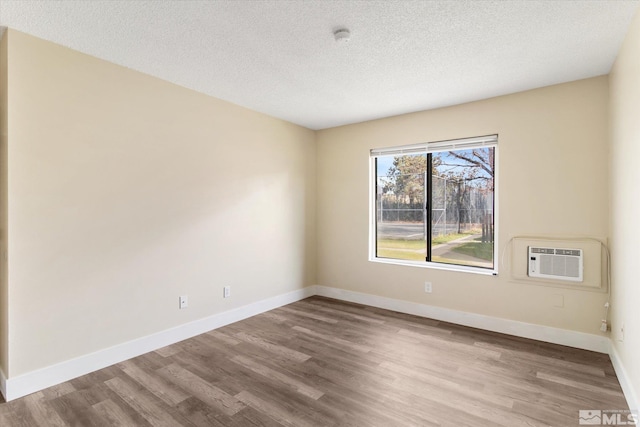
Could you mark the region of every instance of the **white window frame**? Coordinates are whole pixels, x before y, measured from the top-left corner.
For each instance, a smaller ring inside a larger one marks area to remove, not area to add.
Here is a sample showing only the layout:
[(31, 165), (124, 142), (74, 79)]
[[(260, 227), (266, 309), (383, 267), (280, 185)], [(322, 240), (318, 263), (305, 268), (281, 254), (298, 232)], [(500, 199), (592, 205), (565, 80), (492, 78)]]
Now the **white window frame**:
[[(498, 196), (499, 168), (498, 134), (485, 136), (425, 143), (384, 148), (370, 149), (369, 174), (369, 261), (380, 263), (433, 269), (464, 272), (497, 276), (498, 272), (498, 231), (499, 217), (498, 212), (499, 200)], [(376, 187), (377, 183), (376, 168), (376, 157), (385, 156), (425, 153), (434, 153), (453, 150), (470, 149), (480, 147), (494, 147), (494, 205), (493, 210), (494, 240), (493, 269), (469, 266), (423, 261), (406, 260), (387, 258), (376, 257), (377, 226)]]

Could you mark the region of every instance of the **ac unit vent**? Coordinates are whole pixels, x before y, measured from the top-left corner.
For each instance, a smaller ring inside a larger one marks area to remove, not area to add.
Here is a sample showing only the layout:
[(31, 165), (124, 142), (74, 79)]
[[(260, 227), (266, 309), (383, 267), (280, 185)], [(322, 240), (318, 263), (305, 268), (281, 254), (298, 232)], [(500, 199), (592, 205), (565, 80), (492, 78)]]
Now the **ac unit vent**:
[(528, 275), (531, 277), (546, 278), (578, 282), (583, 282), (583, 253), (581, 249), (567, 249), (534, 247), (528, 247)]

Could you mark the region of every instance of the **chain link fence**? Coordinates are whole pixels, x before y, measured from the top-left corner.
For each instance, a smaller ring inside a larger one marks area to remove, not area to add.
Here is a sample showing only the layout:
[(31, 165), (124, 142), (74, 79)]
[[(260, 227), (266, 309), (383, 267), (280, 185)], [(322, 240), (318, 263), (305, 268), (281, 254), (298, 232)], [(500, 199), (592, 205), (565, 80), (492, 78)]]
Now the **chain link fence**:
[[(483, 241), (493, 241), (493, 194), (492, 190), (475, 187), (464, 180), (458, 180), (432, 175), (432, 236), (477, 232), (483, 236)], [(425, 224), (426, 220), (426, 210), (425, 199), (426, 195), (425, 174), (412, 174), (405, 177), (405, 182), (412, 183), (397, 194), (389, 191), (384, 191), (387, 182), (384, 177), (379, 177), (378, 182), (377, 209), (377, 221), (380, 229), (390, 231), (388, 236), (404, 239), (426, 238)]]

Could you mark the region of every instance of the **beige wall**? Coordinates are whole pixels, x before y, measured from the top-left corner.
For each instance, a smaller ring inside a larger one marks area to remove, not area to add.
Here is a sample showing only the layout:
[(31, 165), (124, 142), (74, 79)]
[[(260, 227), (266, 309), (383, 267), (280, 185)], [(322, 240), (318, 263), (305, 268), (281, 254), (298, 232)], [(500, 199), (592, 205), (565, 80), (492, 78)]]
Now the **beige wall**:
[(8, 292), (6, 252), (7, 248), (7, 141), (8, 126), (7, 105), (8, 88), (7, 83), (7, 36), (6, 30), (0, 37), (0, 184), (0, 302), (0, 369), (6, 378), (8, 371), (8, 308), (7, 304)]
[[(12, 377), (245, 304), (316, 283), (376, 295), (583, 332), (598, 333), (606, 294), (520, 283), (511, 279), (509, 251), (497, 277), (368, 262), (369, 148), (499, 133), (499, 247), (501, 256), (510, 238), (519, 234), (609, 238), (608, 77), (600, 77), (462, 105), (325, 130), (316, 133), (8, 29), (0, 47), (0, 84), (3, 134), (2, 147), (4, 166), (8, 155), (8, 224), (2, 231), (3, 246), (10, 233), (8, 279), (0, 280), (0, 303), (5, 317), (0, 319), (0, 367)], [(637, 110), (637, 99), (621, 93), (633, 88), (630, 49), (628, 40), (611, 81), (615, 89), (612, 116), (614, 124), (613, 183), (638, 181), (630, 159), (632, 119), (621, 120)], [(612, 227), (615, 253), (627, 252), (633, 241), (616, 228), (616, 206), (635, 202), (612, 194)], [(190, 308), (177, 310), (178, 295), (189, 295)], [(633, 296), (634, 288), (619, 286), (618, 300)], [(628, 338), (619, 351), (630, 360), (633, 349)], [(232, 299), (222, 299), (222, 286), (232, 285)], [(433, 282), (433, 294), (422, 292), (425, 279)], [(614, 325), (625, 312), (621, 306), (614, 314)], [(564, 307), (554, 307), (558, 294), (564, 298)], [(623, 232), (638, 226), (628, 219)], [(624, 271), (617, 269), (614, 276), (621, 282)]]
[[(639, 313), (640, 293), (640, 284), (638, 270), (638, 245), (640, 241), (640, 166), (638, 162), (640, 155), (640, 15), (638, 12), (631, 26), (610, 75), (611, 126), (611, 234), (613, 263), (612, 336), (613, 343), (621, 359), (636, 393), (640, 393), (640, 317)], [(636, 409), (640, 407), (640, 401), (635, 403)], [(624, 325), (624, 338), (620, 330)]]
[[(9, 378), (232, 308), (315, 284), (315, 197), (316, 153), (314, 132), (8, 29), (9, 115), (9, 174), (8, 178), (9, 218)], [(189, 309), (178, 310), (178, 295), (189, 295)], [(222, 299), (222, 286), (232, 285), (232, 298)]]
[[(319, 284), (353, 291), (554, 327), (597, 334), (607, 295), (603, 293), (565, 289), (513, 282), (510, 277), (509, 265), (499, 265), (498, 277), (368, 262), (369, 149), (499, 133), (498, 187), (499, 191), (498, 243), (501, 256), (510, 237), (518, 235), (588, 236), (603, 240), (608, 237), (608, 122), (608, 81), (605, 76), (462, 105), (325, 130), (318, 132), (318, 260)], [(433, 282), (433, 294), (424, 294), (425, 280)], [(557, 295), (564, 296), (564, 308), (553, 307)]]

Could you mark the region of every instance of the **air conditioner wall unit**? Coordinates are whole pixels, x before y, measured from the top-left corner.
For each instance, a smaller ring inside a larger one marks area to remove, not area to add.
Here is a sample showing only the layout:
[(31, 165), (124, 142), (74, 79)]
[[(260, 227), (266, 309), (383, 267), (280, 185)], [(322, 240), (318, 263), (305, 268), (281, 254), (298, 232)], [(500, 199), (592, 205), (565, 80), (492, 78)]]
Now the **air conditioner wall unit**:
[(528, 246), (528, 277), (543, 278), (576, 282), (583, 282), (583, 253), (582, 249), (570, 249)]

